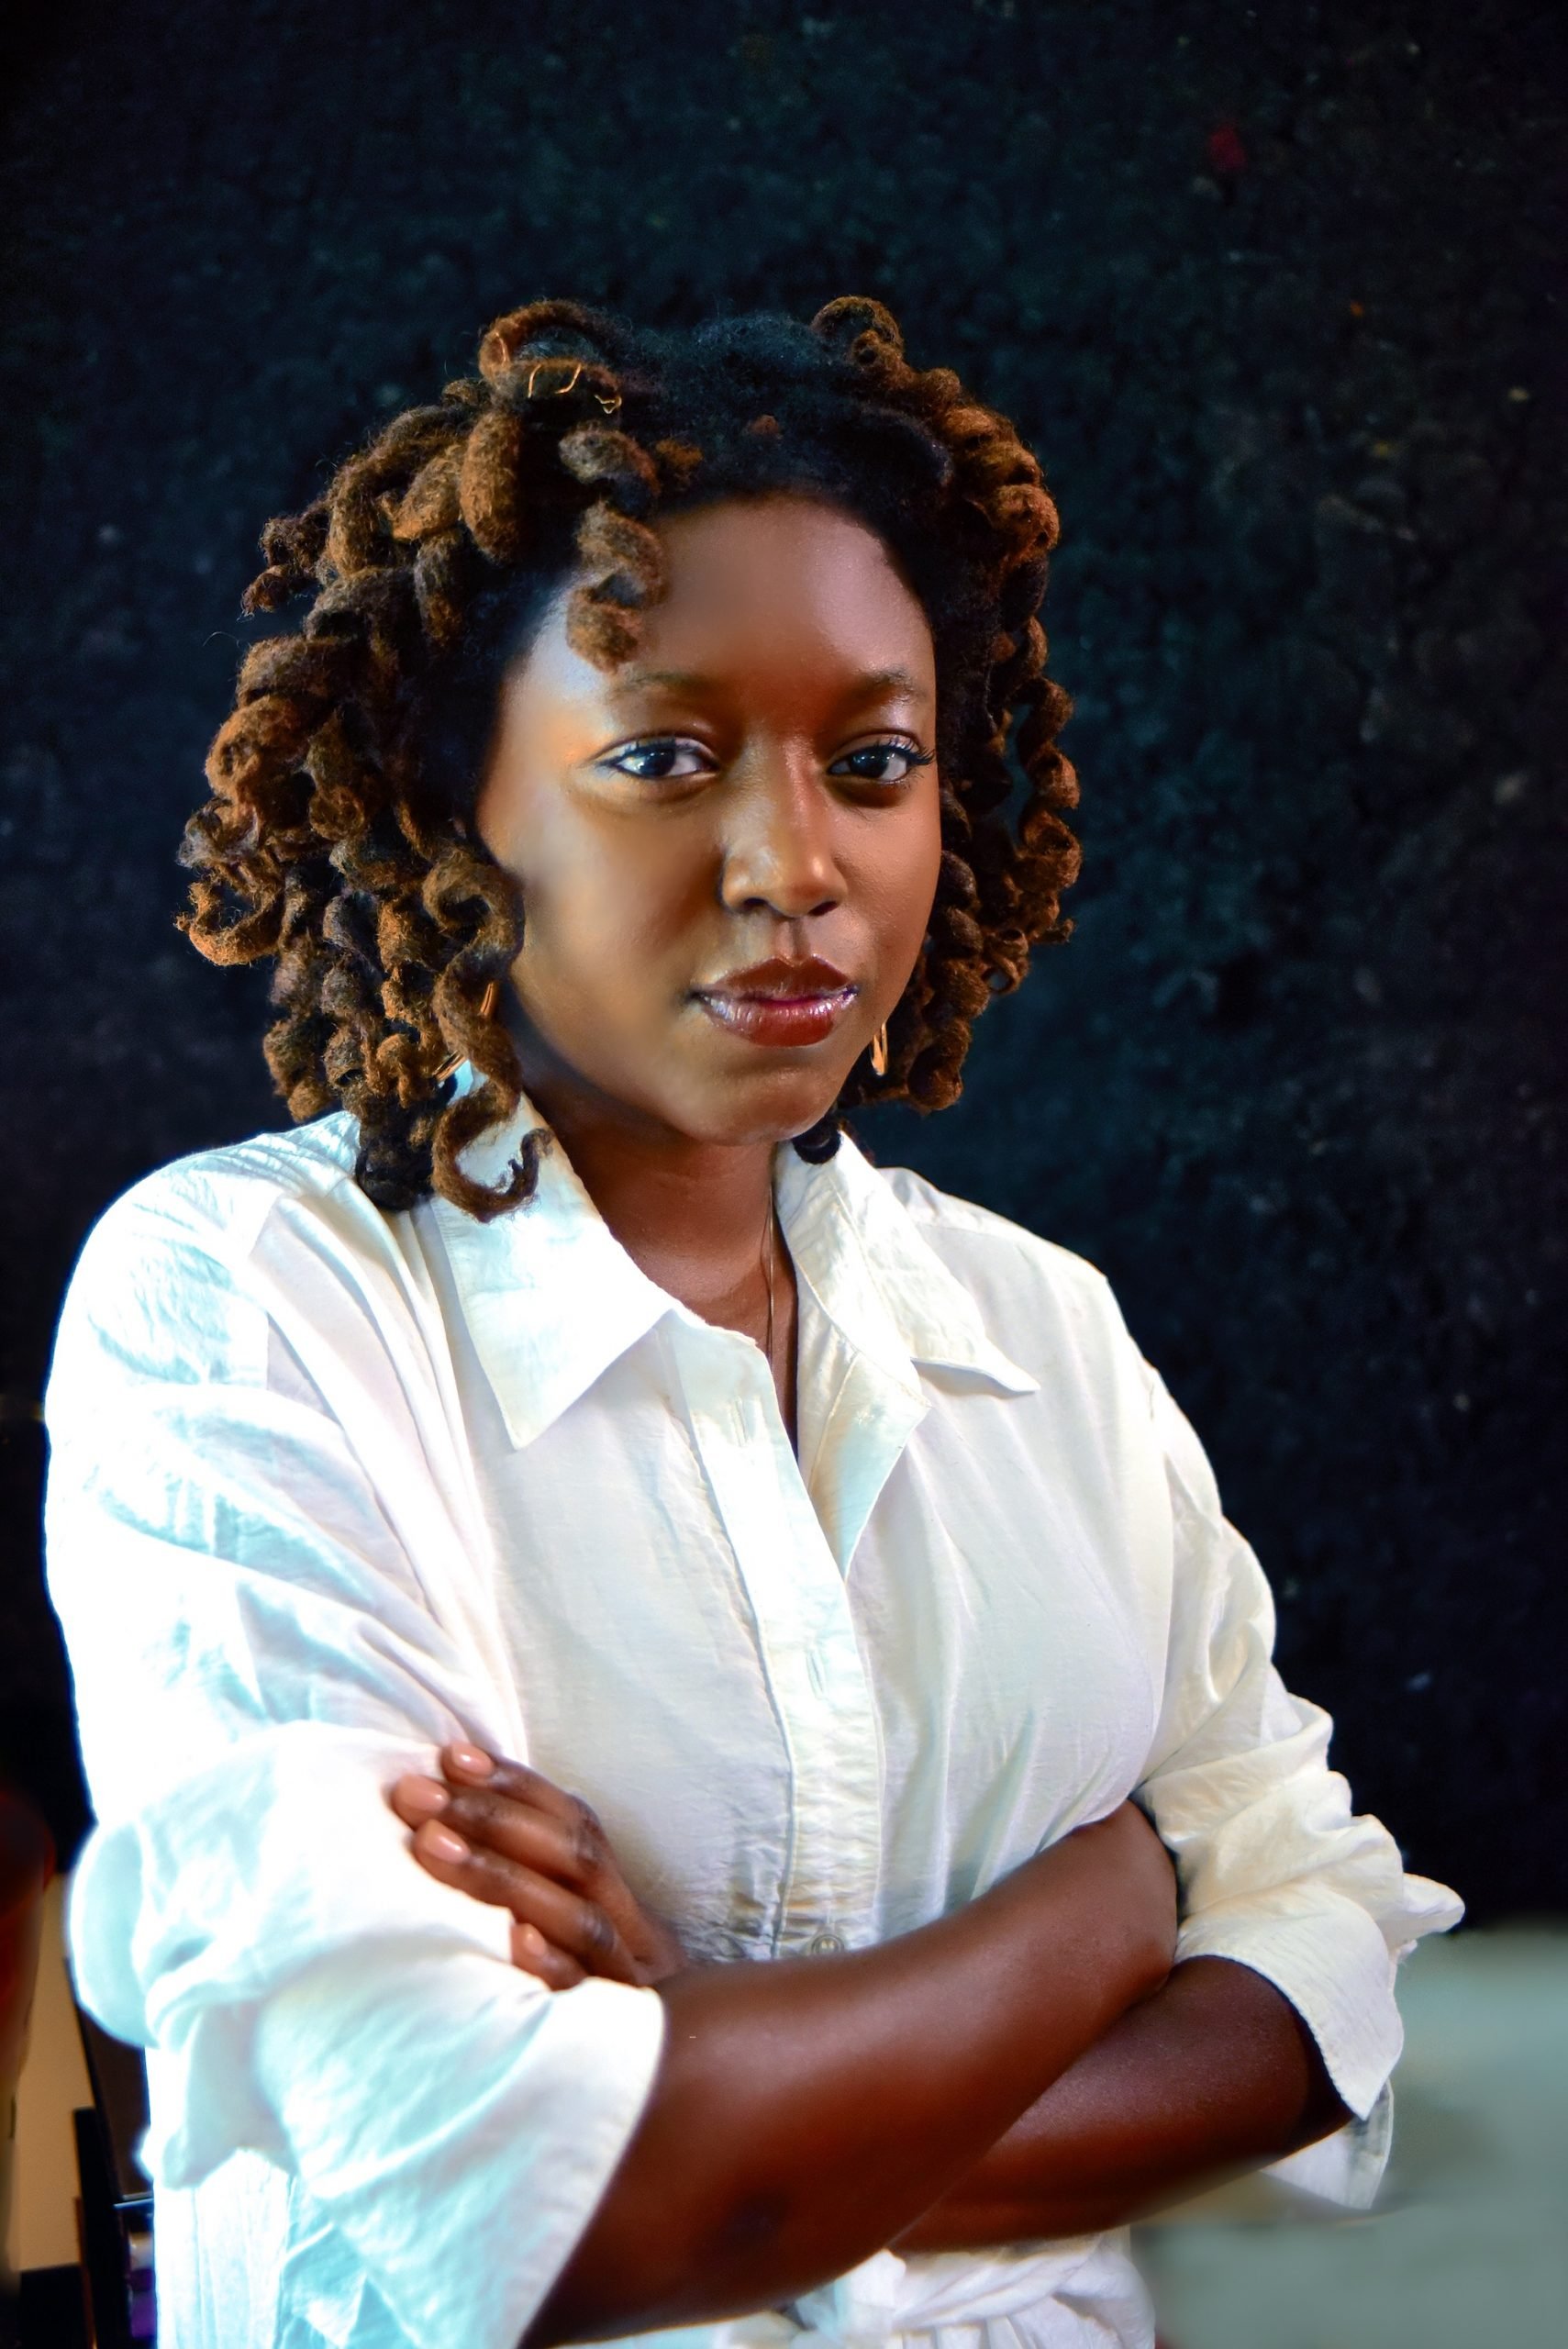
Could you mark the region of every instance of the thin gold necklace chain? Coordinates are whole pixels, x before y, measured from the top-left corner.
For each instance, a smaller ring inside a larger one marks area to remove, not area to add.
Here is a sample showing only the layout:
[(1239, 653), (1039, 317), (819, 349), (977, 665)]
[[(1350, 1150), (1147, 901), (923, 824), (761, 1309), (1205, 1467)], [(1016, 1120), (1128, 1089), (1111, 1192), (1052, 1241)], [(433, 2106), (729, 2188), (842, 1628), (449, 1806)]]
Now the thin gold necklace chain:
[(769, 1212), (762, 1260), (767, 1299), (765, 1344), (764, 1350), (771, 1372), (774, 1370), (773, 1346), (775, 1301), (774, 1289), (774, 1262), (776, 1247), (776, 1216), (770, 1186)]

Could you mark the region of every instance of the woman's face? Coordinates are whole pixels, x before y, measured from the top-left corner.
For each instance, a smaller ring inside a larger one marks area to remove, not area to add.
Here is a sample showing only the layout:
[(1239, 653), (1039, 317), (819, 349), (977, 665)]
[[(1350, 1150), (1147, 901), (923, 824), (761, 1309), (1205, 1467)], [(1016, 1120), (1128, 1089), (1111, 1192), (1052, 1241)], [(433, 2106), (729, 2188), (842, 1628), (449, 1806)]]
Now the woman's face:
[(511, 974), (523, 1012), (524, 1075), (546, 1107), (551, 1078), (632, 1119), (701, 1141), (739, 1143), (785, 1139), (816, 1123), (903, 992), (923, 941), (939, 872), (935, 652), (925, 615), (877, 535), (840, 510), (799, 495), (773, 495), (687, 512), (658, 525), (669, 564), (668, 595), (645, 616), (639, 650), (619, 671), (599, 671), (567, 646), (564, 588), (505, 685), (475, 820), (487, 847), (522, 886), (526, 935)]

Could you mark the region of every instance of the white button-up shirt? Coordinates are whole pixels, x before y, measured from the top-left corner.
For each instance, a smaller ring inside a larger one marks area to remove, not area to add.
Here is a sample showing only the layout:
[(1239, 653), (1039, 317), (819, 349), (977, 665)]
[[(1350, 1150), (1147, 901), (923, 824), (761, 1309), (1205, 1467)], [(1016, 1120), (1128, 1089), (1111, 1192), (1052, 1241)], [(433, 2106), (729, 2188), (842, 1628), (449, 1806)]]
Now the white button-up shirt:
[[(507, 1917), (432, 1880), (414, 1861), (384, 1791), (458, 1734), (524, 1760), (594, 1803), (632, 1881), (700, 1959), (742, 1961), (866, 1946), (934, 1920), (1136, 1790), (1179, 1863), (1182, 1955), (1236, 1958), (1278, 1985), (1306, 2020), (1357, 2123), (1290, 2165), (1319, 2189), (1364, 2199), (1385, 2146), (1396, 1955), (1460, 1912), (1446, 1890), (1403, 1874), (1396, 1845), (1327, 1766), (1328, 1717), (1285, 1692), (1273, 1667), (1271, 1596), (1251, 1550), (1225, 1520), (1203, 1451), (1088, 1264), (904, 1172), (877, 1173), (850, 1143), (820, 1168), (778, 1152), (775, 1192), (799, 1286), (798, 1460), (760, 1349), (662, 1292), (620, 1248), (556, 1147), (529, 1206), (485, 1225), (438, 1200), (384, 1215), (353, 1183), (354, 1127), (344, 1116), (183, 1161), (135, 1186), (90, 1236), (66, 1300), (48, 1396), (50, 1584), (69, 1644), (96, 1826), (78, 1867), (69, 1917), (78, 1994), (111, 2032), (148, 2046), (161, 2349), (512, 2349), (573, 2249), (636, 2125), (660, 2058), (663, 2009), (655, 1993), (595, 1979), (554, 1996), (507, 1962)], [(673, 2336), (712, 2349), (926, 2335), (968, 2349), (1149, 2341), (1149, 2316), (1120, 2234), (973, 2254), (875, 2258), (784, 2312)], [(493, 1173), (537, 1118), (528, 1106), (469, 1162)]]

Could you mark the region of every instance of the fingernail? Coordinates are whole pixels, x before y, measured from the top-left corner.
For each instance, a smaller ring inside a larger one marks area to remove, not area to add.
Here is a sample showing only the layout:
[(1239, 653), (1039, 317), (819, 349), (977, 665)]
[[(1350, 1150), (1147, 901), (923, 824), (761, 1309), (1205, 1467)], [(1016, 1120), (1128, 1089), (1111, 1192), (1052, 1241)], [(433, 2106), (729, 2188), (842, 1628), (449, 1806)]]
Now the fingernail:
[(412, 1811), (416, 1819), (439, 1819), (451, 1798), (450, 1791), (437, 1778), (400, 1778), (397, 1783), (397, 1799), (402, 1810)]
[(453, 1864), (462, 1861), (469, 1857), (469, 1847), (464, 1840), (448, 1829), (438, 1824), (427, 1823), (418, 1831), (422, 1848), (430, 1855)]
[(465, 1774), (484, 1778), (494, 1773), (495, 1765), (491, 1756), (474, 1746), (465, 1743), (452, 1743), (446, 1748), (446, 1753), (452, 1765)]

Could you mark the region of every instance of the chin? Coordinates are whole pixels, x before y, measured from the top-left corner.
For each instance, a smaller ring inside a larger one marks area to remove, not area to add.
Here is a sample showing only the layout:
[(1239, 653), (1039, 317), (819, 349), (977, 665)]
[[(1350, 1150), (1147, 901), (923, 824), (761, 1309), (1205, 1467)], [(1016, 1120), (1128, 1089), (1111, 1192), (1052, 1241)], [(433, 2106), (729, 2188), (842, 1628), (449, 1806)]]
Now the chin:
[(737, 1146), (785, 1142), (809, 1130), (832, 1108), (848, 1074), (796, 1067), (778, 1070), (704, 1092), (705, 1098), (684, 1105), (678, 1122), (695, 1141)]

